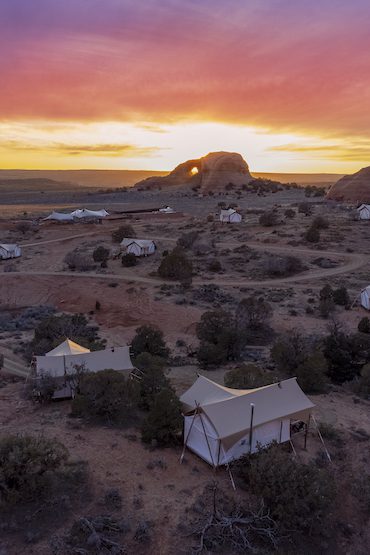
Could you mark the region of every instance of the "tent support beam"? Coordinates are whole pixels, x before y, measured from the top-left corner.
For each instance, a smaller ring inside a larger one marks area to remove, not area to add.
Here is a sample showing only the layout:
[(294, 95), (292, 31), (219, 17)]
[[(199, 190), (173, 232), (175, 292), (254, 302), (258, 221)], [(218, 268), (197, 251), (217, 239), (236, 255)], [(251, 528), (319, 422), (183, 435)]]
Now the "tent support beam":
[(318, 426), (315, 418), (313, 414), (312, 417), (312, 419), (315, 425), (317, 433), (322, 444), (326, 455), (330, 463), (331, 461), (332, 463), (331, 457), (326, 446), (323, 438)]
[[(182, 452), (180, 459), (180, 464), (182, 463), (184, 458), (185, 452), (187, 446), (187, 442), (189, 437), (195, 420), (197, 413), (197, 408), (196, 411), (194, 413), (192, 421), (185, 439), (184, 442), (184, 444)], [(185, 418), (184, 420), (184, 427), (185, 425)]]
[(202, 417), (202, 416), (199, 412), (199, 415), (203, 430), (206, 440), (208, 448), (212, 463), (213, 467), (216, 468), (216, 466), (214, 462), (212, 453), (209, 442)]
[(232, 486), (234, 491), (236, 491), (236, 487), (234, 479), (232, 474), (231, 469), (229, 464), (226, 465), (226, 466), (230, 479)]
[(306, 422), (306, 426), (304, 440), (304, 450), (307, 450), (307, 441), (309, 429), (310, 422), (311, 416), (311, 414), (310, 413), (308, 421)]

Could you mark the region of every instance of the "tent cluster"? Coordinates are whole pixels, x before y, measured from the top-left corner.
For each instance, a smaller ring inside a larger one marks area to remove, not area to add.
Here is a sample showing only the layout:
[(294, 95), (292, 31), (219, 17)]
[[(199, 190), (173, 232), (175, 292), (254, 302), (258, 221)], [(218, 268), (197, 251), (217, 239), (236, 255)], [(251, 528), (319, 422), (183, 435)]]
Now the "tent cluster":
[(226, 465), (248, 453), (253, 453), (273, 442), (282, 443), (291, 440), (291, 426), (294, 422), (302, 421), (308, 424), (314, 405), (302, 391), (295, 378), (289, 379), (263, 387), (247, 390), (231, 389), (220, 385), (200, 375), (193, 385), (181, 397), (184, 416), (184, 449), (187, 447), (213, 466)]
[(124, 238), (120, 244), (124, 251), (125, 250), (127, 254), (133, 254), (137, 257), (143, 256), (147, 256), (153, 254), (157, 248), (155, 242), (152, 240), (142, 239), (128, 238)]
[(361, 220), (370, 220), (370, 205), (365, 204), (361, 204), (357, 209), (358, 214), (358, 218)]
[(70, 213), (65, 213), (57, 212), (53, 211), (50, 215), (43, 219), (43, 221), (71, 222), (85, 219), (86, 220), (100, 220), (104, 218), (110, 214), (104, 209), (99, 210), (95, 211), (83, 208), (84, 209), (78, 209)]
[(7, 259), (16, 258), (21, 256), (21, 247), (20, 247), (16, 244), (0, 244), (0, 259)]
[(130, 351), (128, 346), (111, 348), (98, 351), (92, 351), (68, 339), (67, 339), (58, 346), (43, 356), (35, 356), (33, 368), (35, 381), (39, 380), (44, 376), (48, 376), (56, 380), (59, 386), (57, 390), (54, 394), (54, 398), (65, 398), (73, 396), (73, 381), (72, 377), (77, 373), (80, 367), (85, 372), (97, 372), (106, 369), (110, 369), (125, 372), (129, 376), (134, 369), (130, 357)]
[(239, 223), (242, 221), (242, 217), (240, 213), (235, 210), (235, 209), (230, 208), (226, 210), (222, 209), (220, 213), (220, 221), (223, 223)]

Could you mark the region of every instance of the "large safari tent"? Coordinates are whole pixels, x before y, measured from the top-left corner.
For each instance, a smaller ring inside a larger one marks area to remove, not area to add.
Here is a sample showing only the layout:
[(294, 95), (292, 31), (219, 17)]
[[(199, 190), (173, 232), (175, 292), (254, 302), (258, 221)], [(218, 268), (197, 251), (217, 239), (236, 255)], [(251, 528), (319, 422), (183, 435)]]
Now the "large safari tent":
[(184, 449), (187, 447), (207, 462), (215, 467), (228, 464), (246, 454), (255, 452), (273, 442), (282, 443), (291, 440), (291, 426), (294, 422), (302, 421), (308, 424), (314, 405), (302, 391), (294, 377), (277, 383), (254, 389), (243, 390), (224, 387), (200, 375), (193, 385), (181, 397), (184, 416)]

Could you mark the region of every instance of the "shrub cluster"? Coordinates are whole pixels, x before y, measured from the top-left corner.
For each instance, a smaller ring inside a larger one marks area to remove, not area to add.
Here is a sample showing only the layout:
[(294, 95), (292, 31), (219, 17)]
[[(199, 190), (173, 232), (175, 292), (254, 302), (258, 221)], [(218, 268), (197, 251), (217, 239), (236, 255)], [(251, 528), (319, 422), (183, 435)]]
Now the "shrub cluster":
[(164, 279), (170, 279), (182, 281), (192, 281), (193, 265), (181, 247), (176, 247), (165, 256), (161, 261), (158, 271), (159, 276)]
[(117, 229), (112, 232), (112, 241), (115, 243), (121, 243), (124, 238), (135, 238), (136, 234), (132, 226), (128, 224), (126, 224), (121, 226)]

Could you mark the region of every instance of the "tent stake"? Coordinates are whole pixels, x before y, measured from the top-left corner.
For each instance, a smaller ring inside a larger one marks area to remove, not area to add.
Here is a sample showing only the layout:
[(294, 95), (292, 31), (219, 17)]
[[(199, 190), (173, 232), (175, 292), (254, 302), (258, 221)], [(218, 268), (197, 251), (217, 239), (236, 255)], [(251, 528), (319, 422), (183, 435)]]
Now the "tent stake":
[(229, 474), (230, 480), (234, 491), (236, 491), (236, 488), (232, 473), (230, 467), (228, 463), (227, 465), (227, 470)]

